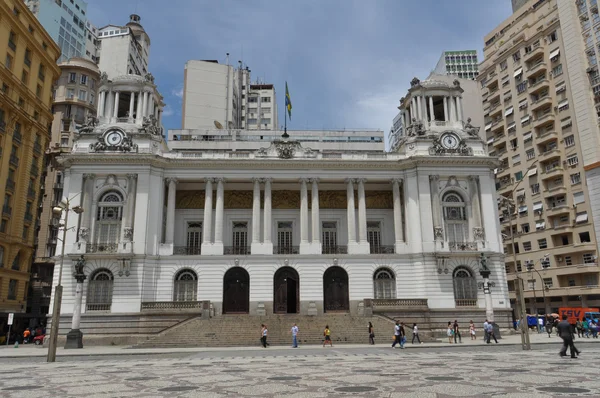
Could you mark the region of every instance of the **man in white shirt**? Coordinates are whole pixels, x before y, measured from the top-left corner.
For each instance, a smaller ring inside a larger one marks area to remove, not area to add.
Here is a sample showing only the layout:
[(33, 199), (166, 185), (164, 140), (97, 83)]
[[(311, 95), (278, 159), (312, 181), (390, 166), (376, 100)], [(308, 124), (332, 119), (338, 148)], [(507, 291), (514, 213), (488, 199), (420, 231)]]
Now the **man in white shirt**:
[(297, 340), (297, 336), (299, 329), (295, 323), (294, 323), (291, 329), (291, 331), (293, 339), (293, 343), (292, 348), (298, 348)]
[(538, 333), (543, 333), (544, 331), (544, 319), (539, 317), (538, 318)]

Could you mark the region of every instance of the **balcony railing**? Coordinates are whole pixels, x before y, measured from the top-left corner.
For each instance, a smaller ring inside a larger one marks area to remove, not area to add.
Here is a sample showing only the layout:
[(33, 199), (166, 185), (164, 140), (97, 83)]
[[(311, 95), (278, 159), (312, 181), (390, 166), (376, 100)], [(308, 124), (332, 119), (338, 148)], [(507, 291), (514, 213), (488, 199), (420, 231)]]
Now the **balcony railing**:
[(88, 303), (86, 306), (86, 311), (101, 311), (106, 312), (110, 311), (111, 307), (111, 305), (110, 303), (106, 304), (98, 304)]
[(8, 44), (9, 48), (10, 48), (14, 51), (16, 51), (16, 44), (13, 40), (9, 39)]
[(200, 255), (201, 253), (201, 247), (199, 246), (194, 246), (190, 247), (186, 246), (175, 246), (173, 252), (174, 255)]
[(16, 184), (14, 180), (8, 179), (7, 178), (6, 185), (6, 189), (12, 191), (14, 191), (15, 187)]
[(224, 254), (227, 255), (249, 255), (251, 254), (251, 250), (250, 246), (225, 246), (224, 249)]
[(337, 246), (323, 246), (322, 249), (322, 254), (347, 254), (348, 250), (347, 246), (339, 246), (335, 245)]
[(477, 307), (477, 299), (455, 299), (455, 306), (458, 307)]
[(478, 250), (477, 243), (475, 242), (449, 242), (449, 249), (452, 251), (476, 251)]
[(15, 165), (13, 166), (18, 167), (19, 162), (19, 158), (16, 155), (12, 154), (10, 156), (10, 164)]
[(4, 205), (2, 209), (2, 213), (5, 215), (6, 215), (10, 216), (12, 212), (12, 207), (5, 205)]
[(87, 244), (86, 247), (86, 253), (116, 253), (118, 248), (118, 244), (116, 243), (99, 243), (95, 244)]
[(274, 246), (273, 249), (273, 254), (283, 254), (292, 255), (299, 254), (299, 247), (297, 246)]
[(22, 139), (22, 136), (20, 132), (21, 131), (15, 130), (13, 132), (13, 141), (20, 143), (21, 143)]
[(141, 311), (158, 310), (173, 310), (192, 309), (196, 309), (200, 310), (206, 307), (211, 302), (207, 301), (166, 301), (162, 302), (141, 302)]
[(370, 249), (370, 253), (373, 254), (394, 254), (395, 252), (395, 247), (392, 245), (381, 245), (379, 246), (371, 246)]
[(373, 312), (386, 312), (391, 310), (395, 310), (411, 308), (419, 308), (426, 309), (428, 306), (428, 299), (422, 299), (418, 298), (414, 299), (372, 299), (371, 301)]

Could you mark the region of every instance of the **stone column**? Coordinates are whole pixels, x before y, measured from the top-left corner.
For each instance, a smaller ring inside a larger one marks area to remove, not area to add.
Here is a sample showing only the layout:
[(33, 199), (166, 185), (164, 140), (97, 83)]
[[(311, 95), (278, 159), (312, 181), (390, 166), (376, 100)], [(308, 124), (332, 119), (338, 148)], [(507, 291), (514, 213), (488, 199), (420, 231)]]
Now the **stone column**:
[(177, 179), (173, 178), (167, 178), (166, 181), (168, 185), (167, 211), (166, 230), (166, 236), (165, 243), (173, 245), (174, 239), (175, 210), (176, 190)]
[(419, 120), (423, 120), (423, 113), (421, 96), (417, 96), (416, 98), (417, 112), (417, 119)]
[(141, 125), (143, 120), (142, 110), (143, 104), (143, 93), (141, 90), (138, 94), (138, 96), (136, 108), (136, 121), (135, 119), (136, 124)]
[(346, 179), (347, 189), (347, 213), (348, 235), (348, 245), (356, 244), (356, 236), (355, 213), (354, 190), (353, 183), (353, 179)]
[(361, 244), (367, 242), (367, 224), (366, 203), (364, 183), (367, 180), (363, 179), (357, 179), (358, 187), (358, 209), (359, 237), (359, 241)]
[[(404, 241), (404, 234), (402, 222), (403, 218), (402, 209), (401, 197), (400, 192), (400, 186), (402, 183), (402, 179), (396, 178), (392, 180), (393, 199), (394, 219), (394, 225), (395, 239), (396, 245)], [(395, 251), (398, 253), (398, 250)]]
[(457, 113), (458, 121), (463, 121), (462, 106), (462, 102), (461, 97), (456, 96)]
[(153, 93), (148, 93), (148, 107), (146, 111), (146, 115), (149, 116), (153, 115), (154, 101)]
[[(84, 256), (82, 255), (79, 260), (75, 260), (77, 265), (75, 266), (76, 272), (73, 274), (76, 281), (75, 294), (75, 299), (72, 319), (71, 330), (67, 333), (66, 338), (65, 349), (76, 349), (83, 348), (83, 334), (79, 329), (81, 316), (83, 289), (83, 284), (86, 278), (86, 276), (83, 271), (85, 264)], [(82, 265), (78, 265), (81, 261)]]
[(212, 178), (205, 178), (205, 193), (204, 216), (203, 225), (202, 229), (203, 237), (203, 241), (201, 250), (204, 251), (204, 246), (209, 246), (212, 242), (212, 217), (213, 207), (212, 203), (213, 195), (213, 190), (212, 186), (213, 180)]
[(97, 115), (100, 116), (101, 116), (102, 112), (102, 104), (103, 92), (99, 92), (98, 94), (97, 107)]
[[(108, 119), (110, 119), (111, 115), (112, 109), (111, 107), (114, 102), (113, 101), (112, 90), (109, 89), (108, 93), (108, 97), (106, 101), (106, 98), (105, 101), (103, 109), (103, 116)], [(105, 95), (106, 97), (106, 92)]]
[(312, 230), (312, 243), (314, 250), (318, 250), (317, 254), (321, 254), (320, 227), (320, 216), (319, 199), (319, 195), (318, 178), (311, 179), (312, 184), (311, 191), (311, 195), (312, 199), (311, 204)]
[(264, 213), (263, 226), (264, 230), (263, 243), (269, 245), (267, 244), (272, 244), (272, 205), (271, 188), (272, 178), (264, 178)]
[(260, 244), (260, 178), (253, 178), (254, 185), (253, 190), (253, 197), (252, 220), (252, 244)]
[(434, 229), (434, 240), (444, 240), (443, 228), (442, 224), (441, 215), (441, 205), (438, 186), (439, 180), (439, 175), (429, 175), (431, 195), (432, 216)]
[(417, 109), (415, 97), (413, 96), (411, 99), (411, 105), (410, 109), (411, 115), (411, 122), (412, 120), (413, 119), (418, 119), (418, 111)]
[(214, 241), (215, 245), (223, 246), (223, 233), (224, 211), (224, 178), (215, 178), (215, 182), (217, 183), (216, 197), (215, 216), (215, 232)]
[(129, 123), (132, 123), (133, 121), (134, 104), (135, 100), (135, 92), (132, 91), (130, 94), (130, 102), (128, 119)]
[(480, 200), (479, 187), (479, 180), (478, 176), (468, 176), (469, 183), (469, 187), (471, 196), (471, 209), (473, 217), (472, 234), (474, 241), (484, 241), (485, 237), (484, 230), (482, 226), (482, 220)]
[(422, 107), (423, 119), (424, 123), (428, 121), (427, 110), (427, 99), (426, 95), (421, 97), (422, 101)]
[(126, 208), (125, 215), (125, 220), (122, 237), (124, 237), (124, 241), (129, 242), (133, 242), (133, 218), (135, 210), (135, 201), (136, 189), (138, 174), (127, 174), (128, 183), (127, 196)]
[(82, 201), (82, 206), (84, 210), (81, 217), (81, 223), (79, 231), (79, 242), (83, 242), (85, 243), (91, 241), (91, 230), (90, 232), (91, 217), (93, 216), (92, 205), (94, 186), (96, 175), (94, 174), (83, 174), (84, 184), (83, 182)]
[(117, 91), (115, 94), (114, 111), (113, 117), (116, 119), (118, 117), (119, 99), (119, 94), (121, 94)]
[(434, 121), (435, 119), (434, 109), (433, 100), (433, 96), (430, 96), (429, 99), (430, 118), (430, 121)]
[(308, 181), (305, 177), (299, 180), (301, 185), (300, 196), (301, 201), (300, 205), (300, 209), (301, 243), (301, 247), (309, 244), (308, 235), (308, 205), (307, 182)]
[(141, 113), (142, 119), (147, 116), (146, 112), (148, 103), (148, 93), (144, 91), (143, 94), (143, 100)]
[(450, 120), (449, 116), (448, 101), (448, 97), (446, 96), (443, 97), (444, 113), (444, 121), (447, 122)]

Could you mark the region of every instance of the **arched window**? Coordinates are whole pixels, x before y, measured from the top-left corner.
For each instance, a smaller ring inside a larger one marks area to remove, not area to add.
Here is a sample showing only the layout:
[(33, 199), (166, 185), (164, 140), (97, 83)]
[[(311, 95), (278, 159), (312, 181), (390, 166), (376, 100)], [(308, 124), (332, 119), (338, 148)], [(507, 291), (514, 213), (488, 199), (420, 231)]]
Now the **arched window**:
[(113, 282), (114, 277), (111, 271), (107, 269), (99, 269), (90, 275), (86, 303), (86, 311), (110, 311), (112, 302)]
[(175, 275), (174, 286), (173, 301), (197, 301), (197, 285), (198, 281), (197, 274), (193, 270), (185, 269), (180, 271)]
[(466, 242), (468, 239), (468, 225), (466, 209), (466, 205), (461, 196), (453, 192), (449, 192), (444, 195), (442, 202), (444, 222), (445, 222), (446, 240), (450, 242)]
[(118, 191), (109, 191), (102, 196), (98, 204), (96, 223), (96, 243), (101, 244), (117, 244), (120, 238), (121, 224), (123, 209), (123, 197)]
[(380, 269), (375, 272), (374, 277), (374, 299), (392, 299), (396, 298), (396, 284), (395, 277), (392, 271), (388, 269)]
[(456, 306), (477, 306), (477, 282), (470, 270), (463, 267), (459, 267), (454, 271), (453, 275), (454, 295)]

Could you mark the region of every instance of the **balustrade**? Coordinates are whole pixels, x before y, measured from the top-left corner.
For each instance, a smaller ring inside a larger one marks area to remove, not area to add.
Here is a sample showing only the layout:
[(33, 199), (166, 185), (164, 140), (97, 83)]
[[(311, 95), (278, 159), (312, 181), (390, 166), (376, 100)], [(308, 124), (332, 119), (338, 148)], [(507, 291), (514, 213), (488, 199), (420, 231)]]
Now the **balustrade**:
[(99, 243), (95, 244), (87, 244), (86, 247), (86, 253), (116, 253), (118, 248), (118, 244), (116, 243)]
[(455, 299), (455, 306), (458, 307), (477, 307), (477, 299)]

